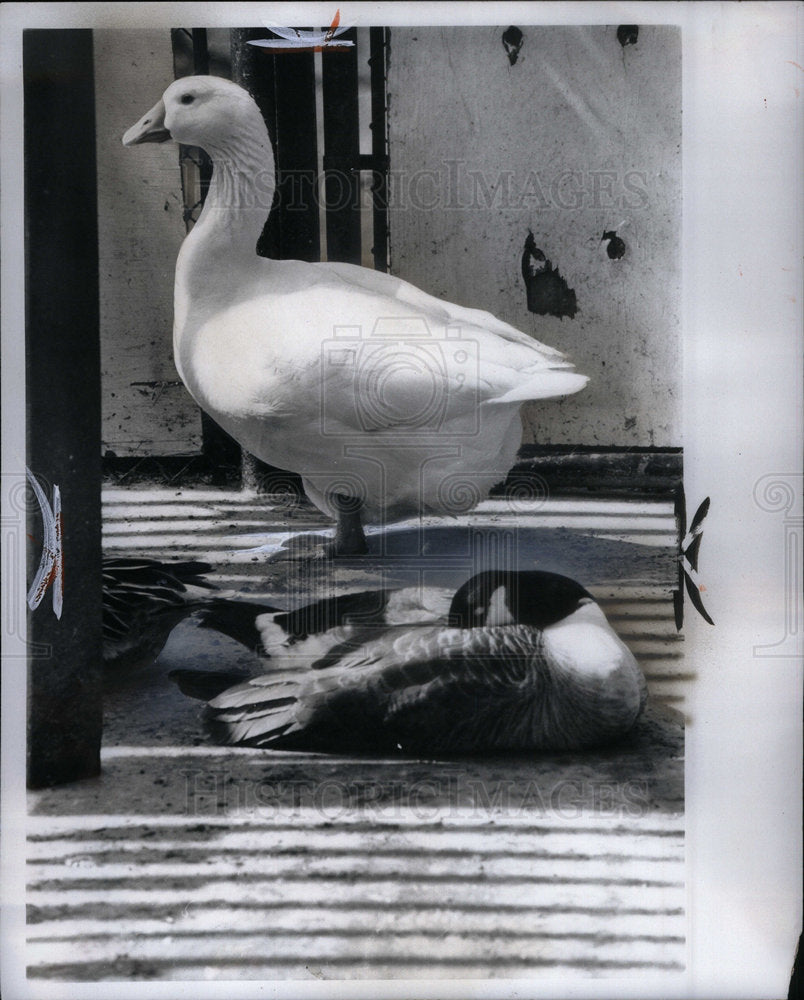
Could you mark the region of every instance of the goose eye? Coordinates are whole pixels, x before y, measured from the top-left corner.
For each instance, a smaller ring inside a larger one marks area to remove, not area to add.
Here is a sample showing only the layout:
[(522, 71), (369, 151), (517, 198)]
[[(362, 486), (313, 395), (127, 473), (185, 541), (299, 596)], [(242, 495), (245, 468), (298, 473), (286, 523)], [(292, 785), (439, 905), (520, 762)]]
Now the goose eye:
[(181, 103), (187, 105), (188, 105), (194, 102), (195, 98), (193, 94), (184, 94), (181, 98)]

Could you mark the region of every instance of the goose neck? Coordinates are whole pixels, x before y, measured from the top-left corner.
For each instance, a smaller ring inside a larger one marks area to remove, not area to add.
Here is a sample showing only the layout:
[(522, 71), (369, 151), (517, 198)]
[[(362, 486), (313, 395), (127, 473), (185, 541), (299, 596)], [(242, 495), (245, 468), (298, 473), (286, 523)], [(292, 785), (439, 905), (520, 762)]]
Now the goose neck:
[(219, 248), (222, 253), (236, 257), (256, 255), (256, 245), (269, 214), (275, 190), (274, 161), (267, 135), (263, 136), (243, 136), (241, 141), (228, 142), (225, 148), (209, 150), (213, 163), (213, 175), (203, 210), (192, 235)]

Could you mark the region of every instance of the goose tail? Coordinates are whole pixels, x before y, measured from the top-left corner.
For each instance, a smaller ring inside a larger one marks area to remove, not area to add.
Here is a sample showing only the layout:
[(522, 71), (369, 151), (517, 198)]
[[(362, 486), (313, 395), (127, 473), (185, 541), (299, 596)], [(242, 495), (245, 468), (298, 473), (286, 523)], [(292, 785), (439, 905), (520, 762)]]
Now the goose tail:
[(207, 712), (207, 725), (218, 742), (231, 745), (266, 746), (298, 733), (304, 728), (297, 716), (299, 704), (299, 675), (291, 671), (275, 675), (267, 675), (225, 690), (209, 702)]
[(505, 404), (566, 396), (579, 392), (587, 385), (589, 377), (571, 370), (549, 369), (537, 372), (504, 394), (486, 401), (485, 405)]

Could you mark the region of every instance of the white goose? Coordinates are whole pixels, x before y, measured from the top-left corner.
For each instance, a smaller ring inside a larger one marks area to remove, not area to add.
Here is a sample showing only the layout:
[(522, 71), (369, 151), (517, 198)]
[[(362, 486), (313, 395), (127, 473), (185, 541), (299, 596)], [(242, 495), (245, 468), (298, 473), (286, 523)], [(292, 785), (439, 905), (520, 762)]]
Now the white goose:
[(275, 186), (273, 149), (261, 114), (250, 94), (232, 82), (198, 75), (174, 82), (155, 106), (123, 136), (124, 145), (171, 140), (205, 148), (214, 163), (212, 182), (201, 217), (180, 248), (175, 277), (174, 353), (177, 370), (195, 401), (247, 450), (269, 464), (300, 473), (308, 496), (320, 509), (338, 518), (335, 552), (366, 551), (360, 516), (374, 522), (424, 512), (450, 512), (451, 485), (471, 486), (479, 499), (512, 468), (520, 441), (519, 410), (521, 402), (572, 394), (588, 382), (558, 351), (540, 343), (488, 313), (444, 302), (391, 275), (347, 264), (268, 260), (256, 255), (256, 245), (271, 205)]

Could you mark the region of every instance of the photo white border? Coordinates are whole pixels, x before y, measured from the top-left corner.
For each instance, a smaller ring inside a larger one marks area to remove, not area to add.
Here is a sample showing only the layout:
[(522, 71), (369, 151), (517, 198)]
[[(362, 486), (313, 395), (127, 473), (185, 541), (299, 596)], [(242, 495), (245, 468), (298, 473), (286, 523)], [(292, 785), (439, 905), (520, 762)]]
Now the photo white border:
[[(24, 467), (24, 292), (22, 170), (21, 30), (25, 27), (142, 27), (258, 25), (266, 21), (326, 24), (339, 5), (342, 25), (678, 23), (683, 31), (683, 191), (684, 473), (690, 512), (705, 496), (712, 497), (699, 564), (714, 629), (689, 611), (685, 628), (687, 656), (694, 656), (697, 679), (689, 690), (686, 787), (690, 966), (674, 988), (672, 980), (544, 978), (532, 981), (256, 982), (217, 983), (141, 982), (71, 984), (24, 981), (24, 668), (13, 636), (4, 636), (2, 747), (2, 991), (5, 997), (196, 997), (442, 997), (446, 998), (664, 996), (749, 998), (786, 995), (801, 919), (801, 659), (757, 658), (753, 648), (782, 638), (785, 606), (801, 597), (785, 588), (785, 518), (758, 507), (753, 488), (765, 474), (777, 473), (797, 482), (798, 545), (801, 553), (802, 389), (802, 135), (799, 92), (804, 91), (801, 5), (797, 3), (451, 3), (332, 3), (321, 4), (233, 3), (5, 4), (0, 8), (2, 89), (2, 202), (3, 470), (14, 474)], [(4, 576), (3, 609), (13, 593), (24, 601), (24, 581)]]

